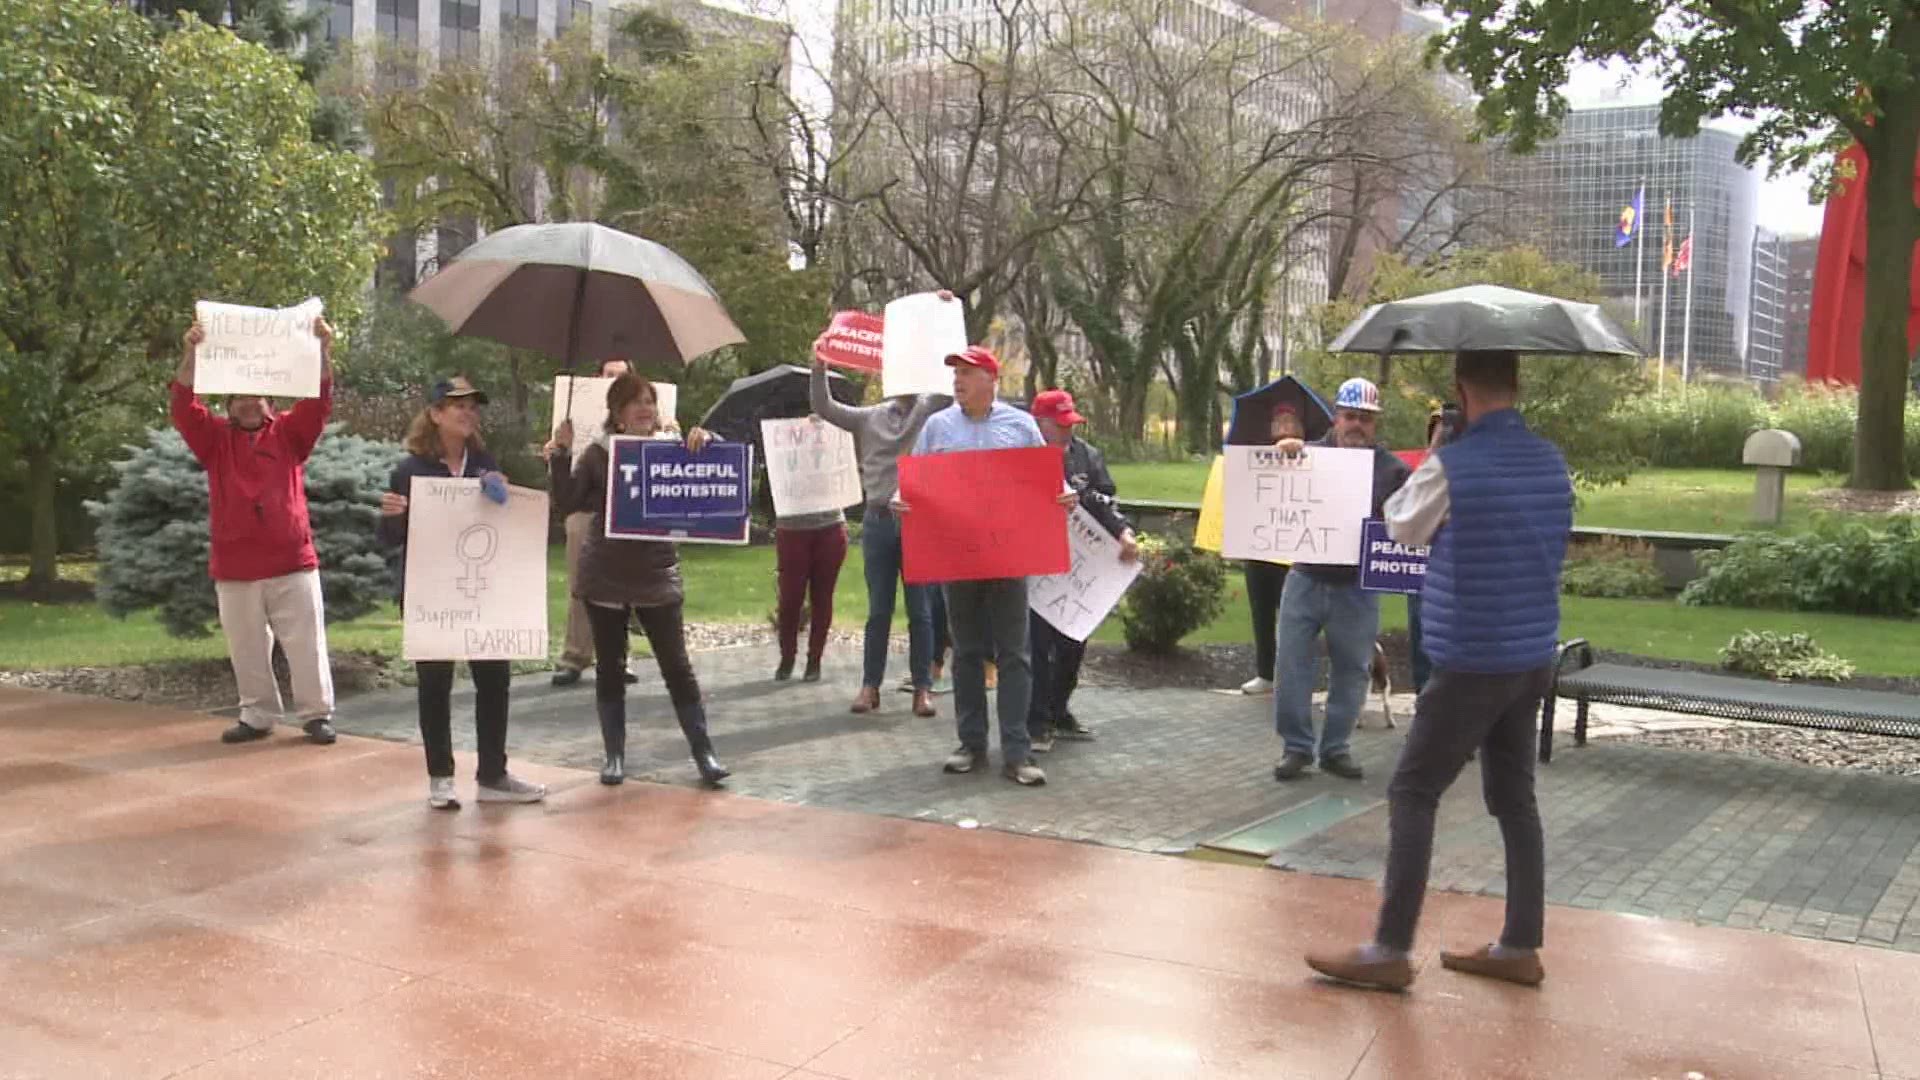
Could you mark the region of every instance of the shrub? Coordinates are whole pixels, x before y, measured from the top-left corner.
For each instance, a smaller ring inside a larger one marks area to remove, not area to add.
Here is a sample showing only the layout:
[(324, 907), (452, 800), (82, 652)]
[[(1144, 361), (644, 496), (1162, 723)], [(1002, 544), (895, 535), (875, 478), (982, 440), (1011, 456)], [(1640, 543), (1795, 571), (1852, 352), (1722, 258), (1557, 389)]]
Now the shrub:
[(1731, 671), (1764, 675), (1771, 678), (1840, 681), (1848, 680), (1854, 672), (1854, 665), (1840, 656), (1822, 650), (1814, 639), (1803, 633), (1785, 635), (1770, 631), (1745, 631), (1735, 635), (1720, 651), (1721, 665)]
[(1563, 570), (1562, 591), (1570, 595), (1593, 598), (1660, 598), (1666, 595), (1665, 579), (1654, 564), (1650, 547), (1645, 544), (1607, 542), (1579, 545), (1573, 550)]
[[(149, 432), (148, 445), (114, 466), (119, 478), (106, 498), (86, 506), (98, 524), (99, 571), (96, 596), (107, 612), (120, 617), (153, 607), (168, 632), (179, 637), (209, 636), (219, 617), (213, 584), (208, 575), (209, 515), (205, 473), (176, 431), (169, 428)], [(316, 446), (306, 468), (309, 515), (320, 566), (327, 620), (358, 618), (391, 596), (391, 575), (373, 532), (380, 494), (401, 451), (396, 446), (343, 435), (332, 425)]]
[(1223, 609), (1226, 580), (1225, 562), (1210, 553), (1197, 550), (1187, 544), (1148, 536), (1139, 540), (1143, 569), (1120, 605), (1125, 641), (1131, 650), (1159, 653), (1171, 652), (1184, 636), (1210, 623)]
[[(1852, 466), (1858, 391), (1850, 387), (1793, 382), (1783, 383), (1771, 403), (1750, 387), (1721, 384), (1696, 385), (1684, 394), (1673, 390), (1664, 395), (1645, 394), (1621, 404), (1613, 418), (1650, 466), (1680, 468), (1739, 468), (1745, 436), (1766, 426), (1790, 431), (1801, 440), (1805, 469), (1846, 474)], [(1905, 455), (1909, 470), (1920, 476), (1920, 396), (1907, 401)]]
[(1682, 602), (1693, 605), (1737, 606), (1911, 617), (1920, 611), (1920, 519), (1898, 516), (1880, 530), (1856, 521), (1824, 520), (1811, 532), (1797, 535), (1749, 534), (1720, 552), (1701, 553), (1705, 574), (1688, 585), (1681, 595)]

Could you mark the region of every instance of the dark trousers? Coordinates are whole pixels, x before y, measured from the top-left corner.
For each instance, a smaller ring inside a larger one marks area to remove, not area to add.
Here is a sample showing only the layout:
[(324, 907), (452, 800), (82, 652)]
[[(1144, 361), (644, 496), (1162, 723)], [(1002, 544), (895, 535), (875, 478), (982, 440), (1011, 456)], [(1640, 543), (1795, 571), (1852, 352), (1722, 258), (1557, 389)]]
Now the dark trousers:
[[(478, 765), (475, 777), (483, 784), (499, 780), (507, 771), (506, 737), (509, 711), (510, 661), (469, 661), (470, 675), (476, 690), (475, 719)], [(430, 777), (449, 778), (455, 775), (451, 728), (451, 695), (455, 672), (454, 661), (421, 661), (416, 663), (418, 717)]]
[(814, 529), (776, 528), (776, 544), (778, 592), (777, 622), (780, 656), (787, 661), (796, 657), (802, 605), (810, 600), (811, 610), (807, 657), (810, 662), (819, 662), (826, 646), (833, 615), (834, 596), (838, 577), (848, 550), (847, 530), (842, 523)]
[(1376, 939), (1383, 946), (1410, 951), (1428, 882), (1438, 802), (1472, 757), (1479, 754), (1486, 807), (1499, 823), (1504, 843), (1507, 881), (1505, 926), (1499, 944), (1516, 948), (1538, 948), (1542, 941), (1544, 914), (1544, 839), (1534, 791), (1535, 724), (1541, 700), (1550, 686), (1551, 668), (1510, 675), (1473, 675), (1437, 669), (1417, 700), (1415, 715), (1390, 783), (1390, 838), (1383, 899)]
[(1247, 561), (1243, 565), (1256, 651), (1256, 675), (1271, 680), (1275, 678), (1276, 660), (1277, 623), (1282, 593), (1289, 567), (1260, 561)]
[(957, 729), (961, 745), (981, 755), (987, 752), (989, 734), (985, 663), (991, 658), (999, 668), (997, 707), (1003, 756), (1008, 763), (1024, 763), (1031, 753), (1027, 725), (1032, 689), (1028, 636), (1029, 611), (1026, 578), (953, 582), (945, 586), (955, 649), (953, 675)]
[(940, 586), (927, 586), (932, 634), (932, 648), (930, 661), (931, 667), (945, 668), (952, 645), (952, 639), (944, 589)]
[(1432, 666), (1423, 648), (1422, 625), (1422, 597), (1417, 594), (1407, 594), (1407, 616), (1411, 673), (1415, 692), (1421, 692), (1431, 678)]
[(686, 645), (681, 604), (631, 609), (588, 603), (587, 610), (593, 631), (596, 659), (596, 701), (624, 701), (626, 689), (625, 673), (629, 610), (644, 630), (672, 702), (677, 707), (700, 703), (701, 692), (691, 664)]
[(1067, 716), (1070, 697), (1076, 688), (1085, 652), (1085, 644), (1062, 633), (1038, 614), (1030, 612), (1029, 634), (1033, 683), (1028, 718), (1028, 731), (1031, 738), (1040, 739), (1059, 726)]

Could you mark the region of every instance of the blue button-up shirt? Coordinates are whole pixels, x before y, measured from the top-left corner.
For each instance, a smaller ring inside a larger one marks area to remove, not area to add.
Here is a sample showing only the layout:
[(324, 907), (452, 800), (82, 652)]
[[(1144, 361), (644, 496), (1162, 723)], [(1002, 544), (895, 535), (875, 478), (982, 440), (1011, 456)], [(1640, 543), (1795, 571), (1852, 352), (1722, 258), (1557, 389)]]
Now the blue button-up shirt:
[(918, 436), (913, 453), (918, 455), (977, 450), (997, 450), (1042, 447), (1045, 443), (1036, 423), (1030, 415), (1001, 401), (995, 401), (989, 413), (979, 420), (968, 417), (959, 404), (952, 405), (928, 417)]

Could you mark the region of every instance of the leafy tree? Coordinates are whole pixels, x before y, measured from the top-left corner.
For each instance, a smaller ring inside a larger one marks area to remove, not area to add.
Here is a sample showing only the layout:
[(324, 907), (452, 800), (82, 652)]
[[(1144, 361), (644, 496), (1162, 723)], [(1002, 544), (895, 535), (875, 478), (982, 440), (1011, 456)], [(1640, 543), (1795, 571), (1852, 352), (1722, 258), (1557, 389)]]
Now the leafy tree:
[[(262, 45), (290, 58), (298, 67), (303, 82), (316, 83), (337, 50), (323, 35), (329, 16), (324, 6), (306, 4), (304, 0), (137, 0), (131, 5), (164, 30), (176, 30), (182, 25), (181, 15), (188, 13), (209, 26), (227, 25), (242, 40)], [(349, 104), (338, 96), (322, 95), (315, 103), (310, 126), (315, 139), (345, 148), (357, 148), (358, 138)]]
[(1812, 5), (1798, 0), (1591, 0), (1576, 4), (1536, 0), (1445, 0), (1451, 23), (1434, 47), (1450, 68), (1468, 75), (1480, 96), (1478, 116), (1487, 132), (1507, 136), (1512, 149), (1523, 153), (1551, 135), (1569, 107), (1562, 91), (1574, 63), (1619, 60), (1660, 72), (1666, 91), (1661, 120), (1663, 134), (1683, 137), (1695, 133), (1705, 119), (1729, 114), (1758, 122), (1739, 150), (1747, 163), (1769, 156), (1777, 168), (1798, 169), (1828, 162), (1849, 139), (1858, 144), (1869, 167), (1866, 183), (1868, 238), (1860, 404), (1856, 420), (1858, 448), (1849, 485), (1891, 491), (1910, 485), (1903, 454), (1902, 385), (1910, 351), (1906, 335), (1915, 245), (1920, 239), (1920, 209), (1915, 203), (1914, 168), (1920, 153), (1920, 6), (1876, 0), (1836, 0)]
[(307, 127), (314, 96), (286, 59), (191, 19), (180, 32), (156, 37), (140, 15), (101, 0), (0, 0), (0, 139), (0, 397), (0, 444), (27, 461), (33, 521), (28, 587), (50, 587), (58, 541), (54, 515), (56, 466), (99, 424), (97, 401), (124, 397), (157, 401), (194, 299), (220, 297), (261, 304), (285, 304), (318, 293), (336, 313), (351, 313), (376, 256), (379, 210), (367, 163), (357, 155), (314, 144)]

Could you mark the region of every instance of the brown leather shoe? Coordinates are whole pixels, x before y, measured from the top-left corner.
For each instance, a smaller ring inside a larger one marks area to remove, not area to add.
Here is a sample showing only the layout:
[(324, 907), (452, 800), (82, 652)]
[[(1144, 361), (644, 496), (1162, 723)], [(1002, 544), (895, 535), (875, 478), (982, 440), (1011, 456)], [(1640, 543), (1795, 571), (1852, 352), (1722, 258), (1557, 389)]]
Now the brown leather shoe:
[(937, 716), (931, 693), (928, 689), (921, 688), (915, 690), (913, 695), (912, 708), (913, 715), (923, 718), (931, 718)]
[(880, 710), (881, 705), (879, 692), (877, 688), (869, 687), (863, 687), (857, 694), (850, 708), (850, 712), (857, 714), (874, 713)]
[(1388, 960), (1373, 960), (1364, 950), (1354, 949), (1340, 955), (1310, 954), (1306, 958), (1309, 966), (1319, 973), (1330, 978), (1359, 986), (1394, 991), (1403, 991), (1412, 983), (1413, 975), (1410, 960), (1405, 957)]
[(1441, 961), (1444, 968), (1461, 972), (1506, 981), (1524, 986), (1537, 986), (1544, 980), (1544, 968), (1537, 953), (1531, 952), (1518, 956), (1497, 958), (1491, 955), (1491, 944), (1466, 953), (1441, 951)]

